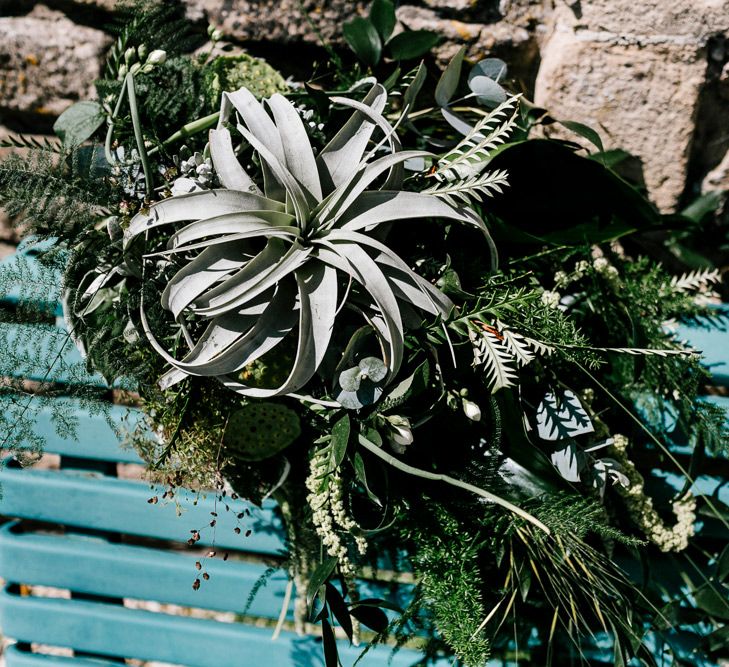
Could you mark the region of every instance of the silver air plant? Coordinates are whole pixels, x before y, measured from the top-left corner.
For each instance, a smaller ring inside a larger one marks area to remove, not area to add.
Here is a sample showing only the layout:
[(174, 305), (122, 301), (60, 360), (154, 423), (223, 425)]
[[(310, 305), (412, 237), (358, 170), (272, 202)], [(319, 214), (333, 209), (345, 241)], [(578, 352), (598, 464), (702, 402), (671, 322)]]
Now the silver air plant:
[[(402, 190), (404, 161), (432, 156), (428, 152), (403, 150), (394, 128), (383, 115), (387, 94), (382, 85), (374, 84), (362, 102), (334, 96), (331, 103), (351, 108), (354, 113), (316, 157), (304, 123), (293, 105), (279, 93), (259, 103), (247, 89), (224, 94), (218, 127), (209, 133), (209, 152), (221, 188), (173, 196), (134, 216), (124, 234), (125, 247), (150, 232), (170, 229), (166, 250), (155, 254), (166, 262), (176, 257), (186, 263), (170, 278), (161, 296), (161, 305), (170, 312), (181, 329), (190, 350), (179, 359), (152, 332), (143, 303), (140, 318), (151, 345), (172, 367), (159, 381), (164, 389), (191, 375), (213, 377), (238, 394), (260, 398), (298, 394), (314, 376), (330, 345), (337, 315), (344, 306), (355, 309), (370, 324), (380, 342), (389, 384), (400, 369), (404, 347), (404, 315), (415, 311), (446, 318), (453, 306), (449, 298), (413, 270), (374, 234), (382, 224), (427, 218), (449, 219), (480, 229), (491, 247), (486, 226), (474, 212), (461, 203), (428, 194)], [(243, 368), (270, 353), (289, 335), (298, 336), (295, 358), (285, 380), (275, 389), (248, 385), (239, 377)], [(256, 152), (261, 165), (263, 184), (255, 183), (238, 160), (230, 129), (234, 123), (241, 138)], [(188, 324), (191, 318), (205, 322), (203, 333), (194, 338)], [(259, 252), (251, 252), (251, 240), (264, 241)], [(377, 129), (382, 135), (377, 144), (370, 144)]]

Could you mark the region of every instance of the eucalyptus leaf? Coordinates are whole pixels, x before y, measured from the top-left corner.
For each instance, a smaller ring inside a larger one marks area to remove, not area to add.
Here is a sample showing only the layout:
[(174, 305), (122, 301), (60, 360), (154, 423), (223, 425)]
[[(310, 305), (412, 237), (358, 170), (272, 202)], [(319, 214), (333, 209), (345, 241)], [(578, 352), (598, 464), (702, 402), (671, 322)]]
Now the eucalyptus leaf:
[(99, 103), (91, 101), (82, 101), (74, 104), (63, 112), (54, 123), (53, 129), (57, 136), (67, 145), (79, 145), (91, 137), (102, 125), (106, 117), (103, 109)]
[(508, 99), (508, 95), (504, 88), (497, 82), (485, 76), (477, 76), (468, 82), (471, 90), (476, 96), (477, 101), (481, 104), (489, 108), (493, 108), (503, 103)]
[(483, 77), (490, 79), (498, 83), (506, 77), (508, 69), (506, 64), (503, 60), (496, 58), (487, 58), (480, 61), (474, 65), (469, 73), (468, 82), (470, 87), (474, 80)]
[(441, 107), (447, 106), (457, 89), (461, 74), (462, 65), (466, 50), (465, 44), (453, 57), (446, 68), (443, 72), (437, 84), (435, 92), (435, 100), (437, 105)]

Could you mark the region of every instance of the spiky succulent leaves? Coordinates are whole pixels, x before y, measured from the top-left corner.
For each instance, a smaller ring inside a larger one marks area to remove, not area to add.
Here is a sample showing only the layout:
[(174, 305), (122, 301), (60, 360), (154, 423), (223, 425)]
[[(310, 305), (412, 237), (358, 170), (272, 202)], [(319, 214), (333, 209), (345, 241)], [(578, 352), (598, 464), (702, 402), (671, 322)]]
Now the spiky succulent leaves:
[[(401, 190), (403, 161), (428, 153), (402, 150), (395, 131), (381, 114), (387, 96), (383, 87), (376, 83), (362, 102), (336, 97), (332, 102), (355, 109), (353, 115), (315, 159), (305, 127), (293, 105), (279, 94), (261, 103), (245, 88), (223, 96), (219, 127), (210, 133), (210, 153), (223, 188), (172, 197), (135, 216), (124, 234), (126, 247), (147, 231), (182, 222), (190, 223), (169, 235), (166, 249), (148, 248), (164, 261), (190, 259), (169, 281), (161, 296), (162, 306), (174, 316), (191, 348), (181, 360), (172, 355), (155, 336), (142, 307), (141, 321), (152, 346), (173, 368), (160, 381), (166, 387), (189, 375), (216, 377), (239, 394), (261, 398), (296, 393), (308, 383), (318, 369), (329, 346), (338, 312), (340, 285), (354, 281), (368, 303), (368, 320), (381, 340), (388, 383), (397, 372), (403, 359), (404, 339), (402, 308), (410, 306), (432, 316), (446, 317), (454, 306), (446, 296), (415, 272), (387, 246), (368, 234), (383, 223), (418, 218), (444, 218), (471, 225), (490, 238), (483, 222), (472, 212), (429, 195)], [(298, 336), (296, 355), (287, 379), (275, 389), (250, 386), (236, 377), (245, 367), (270, 352), (295, 330)], [(229, 127), (237, 115), (237, 131), (261, 158), (263, 187), (255, 183), (237, 160)], [(365, 152), (376, 128), (382, 132), (390, 153), (374, 160), (375, 149)], [(208, 325), (195, 341), (187, 322), (189, 316)], [(265, 247), (252, 258), (244, 252), (253, 238), (265, 241)]]

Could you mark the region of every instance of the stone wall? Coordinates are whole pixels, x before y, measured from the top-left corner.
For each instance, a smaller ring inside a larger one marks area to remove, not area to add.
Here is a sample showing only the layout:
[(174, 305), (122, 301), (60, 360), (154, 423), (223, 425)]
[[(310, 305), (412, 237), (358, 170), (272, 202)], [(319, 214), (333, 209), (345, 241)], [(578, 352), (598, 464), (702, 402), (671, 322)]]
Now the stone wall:
[[(465, 42), (470, 59), (496, 54), (509, 62), (516, 85), (557, 117), (588, 123), (600, 132), (607, 147), (622, 147), (639, 156), (651, 196), (663, 210), (673, 210), (703, 188), (729, 189), (729, 0), (404, 0), (398, 4), (398, 17), (403, 28), (439, 30), (446, 38), (437, 55), (442, 64)], [(49, 132), (54, 118), (70, 104), (88, 95), (100, 70), (103, 54), (112, 40), (103, 28), (113, 19), (116, 0), (0, 0), (0, 124), (20, 132)], [(185, 0), (190, 19), (217, 24), (231, 40), (283, 67), (323, 57), (316, 34), (300, 10), (298, 0)], [(367, 3), (342, 0), (303, 0), (310, 19), (326, 39), (337, 39), (341, 22), (363, 10)], [(12, 238), (0, 228), (0, 251)]]

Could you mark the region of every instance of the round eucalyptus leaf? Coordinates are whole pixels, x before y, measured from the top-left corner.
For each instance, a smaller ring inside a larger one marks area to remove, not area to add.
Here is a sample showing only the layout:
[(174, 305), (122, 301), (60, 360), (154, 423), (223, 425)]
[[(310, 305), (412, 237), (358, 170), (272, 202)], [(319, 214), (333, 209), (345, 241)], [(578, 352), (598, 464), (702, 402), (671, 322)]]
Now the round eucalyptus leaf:
[(506, 92), (502, 86), (494, 80), (485, 76), (476, 76), (469, 80), (469, 86), (472, 92), (476, 94), (478, 103), (490, 108), (495, 107), (505, 102), (508, 96)]
[(358, 364), (361, 374), (376, 383), (383, 381), (387, 374), (387, 368), (383, 361), (375, 357), (366, 357), (359, 361)]
[(473, 79), (479, 77), (485, 77), (498, 83), (506, 77), (507, 71), (507, 65), (503, 60), (496, 58), (487, 58), (478, 62), (471, 70), (468, 77), (469, 87)]
[(360, 388), (361, 378), (360, 366), (356, 366), (341, 372), (339, 376), (339, 384), (345, 392), (355, 392)]

